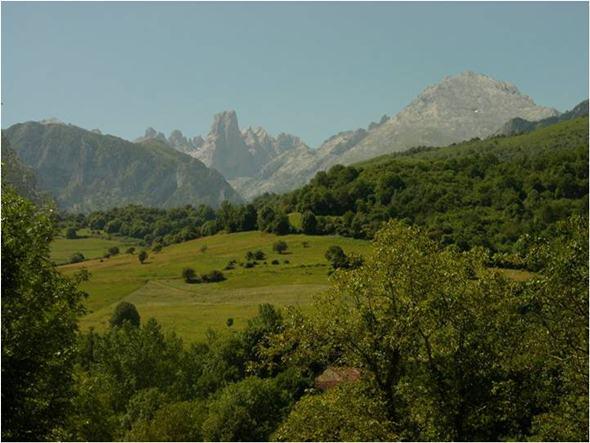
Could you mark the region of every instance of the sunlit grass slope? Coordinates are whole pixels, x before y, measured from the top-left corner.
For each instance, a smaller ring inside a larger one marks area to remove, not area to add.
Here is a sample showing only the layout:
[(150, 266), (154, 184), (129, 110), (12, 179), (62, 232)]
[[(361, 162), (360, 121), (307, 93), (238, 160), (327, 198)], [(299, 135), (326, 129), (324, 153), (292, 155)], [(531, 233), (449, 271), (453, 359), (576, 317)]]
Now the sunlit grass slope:
[(69, 263), (71, 256), (75, 253), (79, 252), (83, 254), (86, 259), (101, 258), (109, 248), (116, 246), (123, 252), (131, 246), (136, 246), (137, 241), (132, 239), (112, 237), (111, 239), (98, 236), (91, 235), (89, 230), (85, 229), (78, 230), (79, 239), (66, 239), (62, 234), (54, 239), (51, 244), (51, 259), (58, 265)]
[[(151, 253), (144, 265), (140, 264), (136, 255), (122, 254), (102, 261), (98, 259), (60, 267), (61, 272), (70, 273), (86, 267), (92, 278), (81, 287), (90, 294), (86, 302), (89, 313), (81, 319), (81, 329), (95, 328), (104, 331), (115, 305), (124, 299), (136, 305), (142, 318), (154, 317), (168, 329), (172, 329), (188, 341), (202, 341), (208, 328), (226, 328), (226, 319), (233, 318), (233, 328), (241, 328), (257, 311), (259, 303), (271, 303), (279, 306), (309, 304), (313, 295), (327, 289), (329, 264), (323, 256), (329, 245), (340, 245), (346, 253), (364, 254), (368, 251), (369, 242), (335, 236), (311, 236), (299, 235), (277, 236), (257, 231), (231, 234), (220, 234), (166, 247), (159, 253)], [(227, 280), (218, 283), (188, 284), (180, 277), (184, 267), (191, 267), (199, 274), (216, 269), (224, 271)], [(247, 251), (261, 249), (266, 255), (266, 259), (253, 268), (236, 267), (232, 270), (222, 270), (231, 259), (242, 262)], [(271, 246), (279, 239), (288, 243), (288, 251), (282, 254), (274, 253)], [(278, 265), (270, 264), (274, 260), (280, 260)]]

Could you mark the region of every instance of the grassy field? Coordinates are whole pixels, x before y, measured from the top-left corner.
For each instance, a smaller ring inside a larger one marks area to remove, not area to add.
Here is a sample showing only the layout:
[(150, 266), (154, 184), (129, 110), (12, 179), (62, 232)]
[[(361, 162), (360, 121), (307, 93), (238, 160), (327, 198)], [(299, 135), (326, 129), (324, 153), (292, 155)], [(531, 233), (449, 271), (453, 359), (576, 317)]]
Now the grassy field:
[[(151, 253), (143, 265), (139, 263), (137, 255), (123, 254), (101, 261), (97, 259), (75, 264), (61, 266), (60, 270), (67, 274), (86, 267), (92, 278), (81, 287), (90, 294), (85, 304), (90, 312), (81, 319), (81, 329), (93, 328), (104, 330), (116, 304), (123, 300), (135, 304), (142, 318), (155, 317), (166, 328), (174, 330), (188, 342), (202, 340), (208, 328), (225, 328), (227, 318), (234, 318), (234, 328), (241, 328), (257, 311), (259, 303), (270, 303), (281, 306), (309, 304), (313, 295), (327, 289), (329, 264), (323, 256), (328, 247), (335, 244), (340, 245), (346, 253), (354, 252), (360, 254), (367, 252), (369, 242), (335, 236), (318, 236), (290, 235), (279, 238), (289, 244), (286, 253), (278, 254), (272, 251), (272, 245), (279, 237), (262, 232), (245, 232), (207, 237), (167, 247), (157, 254)], [(227, 280), (218, 283), (188, 284), (181, 279), (181, 270), (190, 266), (199, 274), (216, 269), (224, 271)], [(247, 269), (239, 266), (232, 270), (223, 270), (228, 262), (233, 259), (242, 262), (247, 251), (261, 249), (266, 255), (266, 264), (260, 262), (256, 267)], [(67, 244), (81, 241), (60, 239), (59, 251), (74, 247)], [(101, 243), (99, 257), (106, 247)], [(279, 260), (279, 265), (271, 265), (272, 260)]]
[(71, 256), (75, 253), (79, 252), (83, 254), (86, 259), (101, 258), (110, 247), (117, 246), (122, 252), (131, 246), (137, 246), (138, 242), (132, 239), (112, 237), (108, 240), (106, 233), (102, 236), (91, 235), (90, 231), (86, 229), (82, 229), (77, 232), (79, 238), (75, 239), (66, 239), (63, 234), (54, 239), (51, 244), (51, 259), (58, 265), (69, 263)]

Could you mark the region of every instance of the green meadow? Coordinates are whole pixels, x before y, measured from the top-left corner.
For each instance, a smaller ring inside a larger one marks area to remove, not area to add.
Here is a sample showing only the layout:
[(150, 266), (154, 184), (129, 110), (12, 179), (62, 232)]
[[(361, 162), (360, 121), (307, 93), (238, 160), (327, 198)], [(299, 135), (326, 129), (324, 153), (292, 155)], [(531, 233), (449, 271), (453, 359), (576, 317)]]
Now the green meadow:
[(80, 237), (76, 239), (67, 239), (62, 233), (53, 240), (51, 244), (51, 259), (58, 265), (69, 263), (73, 254), (79, 252), (83, 254), (86, 259), (101, 258), (109, 248), (116, 246), (123, 252), (128, 248), (132, 246), (137, 247), (138, 241), (133, 239), (116, 237), (111, 237), (106, 234), (101, 234), (101, 236), (94, 235), (87, 229), (80, 229), (77, 234)]
[[(257, 313), (258, 305), (268, 302), (280, 306), (309, 304), (314, 296), (329, 286), (329, 264), (323, 255), (330, 245), (340, 245), (346, 253), (365, 254), (370, 242), (336, 236), (276, 235), (254, 231), (230, 234), (219, 234), (165, 247), (158, 253), (150, 252), (145, 264), (140, 264), (136, 254), (125, 253), (106, 259), (93, 259), (80, 263), (61, 266), (60, 270), (67, 274), (85, 268), (91, 273), (90, 279), (81, 286), (89, 295), (86, 301), (88, 311), (79, 324), (84, 331), (88, 329), (105, 330), (115, 305), (124, 300), (135, 304), (143, 320), (154, 316), (167, 330), (173, 330), (188, 342), (203, 340), (208, 329), (227, 328), (226, 319), (233, 318), (233, 328), (241, 328)], [(186, 284), (180, 275), (184, 267), (192, 267), (199, 275), (216, 269), (224, 273), (226, 280), (218, 283)], [(230, 270), (224, 270), (229, 261), (245, 262), (245, 253), (259, 249), (266, 253), (266, 258), (252, 268), (237, 266)], [(80, 240), (58, 239), (53, 251), (68, 251), (80, 244)], [(281, 255), (273, 251), (272, 244), (283, 239), (288, 245), (288, 250)], [(97, 239), (98, 258), (107, 247)], [(279, 264), (270, 264), (277, 259)]]

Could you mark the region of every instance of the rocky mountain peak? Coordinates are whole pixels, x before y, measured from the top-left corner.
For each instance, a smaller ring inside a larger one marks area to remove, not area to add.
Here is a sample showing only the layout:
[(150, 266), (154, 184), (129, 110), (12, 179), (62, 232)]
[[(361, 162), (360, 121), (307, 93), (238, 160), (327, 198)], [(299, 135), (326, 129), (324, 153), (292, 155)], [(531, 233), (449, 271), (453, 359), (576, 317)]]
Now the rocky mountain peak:
[(227, 139), (235, 138), (235, 137), (240, 135), (236, 111), (230, 110), (219, 113), (214, 116), (214, 121), (210, 131), (210, 136), (221, 136)]
[(189, 141), (187, 139), (180, 130), (176, 129), (174, 129), (170, 134), (168, 138), (168, 143), (173, 147), (181, 147), (185, 146), (190, 145)]
[(144, 136), (137, 139), (136, 138), (136, 142), (139, 142), (154, 139), (167, 143), (167, 140), (164, 134), (161, 132), (156, 131), (153, 127), (149, 127), (144, 131)]
[(558, 115), (558, 110), (536, 105), (531, 98), (523, 94), (513, 84), (470, 71), (466, 71), (456, 75), (446, 77), (436, 84), (426, 87), (412, 102), (396, 115), (377, 127), (373, 127), (365, 138), (342, 155), (339, 161), (345, 164), (351, 163), (391, 152), (402, 151), (415, 146), (427, 146), (446, 145), (475, 137), (484, 138), (493, 134), (509, 120), (517, 117), (533, 121)]

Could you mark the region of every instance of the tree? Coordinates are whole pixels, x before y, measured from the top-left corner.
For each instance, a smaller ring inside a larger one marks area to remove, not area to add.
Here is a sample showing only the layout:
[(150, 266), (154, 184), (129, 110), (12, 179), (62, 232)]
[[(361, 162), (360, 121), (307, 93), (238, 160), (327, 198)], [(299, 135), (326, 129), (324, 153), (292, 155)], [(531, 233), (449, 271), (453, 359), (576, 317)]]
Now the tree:
[(257, 219), (258, 230), (266, 232), (271, 232), (272, 228), (273, 221), (275, 220), (275, 211), (269, 206), (265, 206), (258, 212)]
[[(513, 284), (485, 267), (486, 255), (477, 249), (467, 254), (441, 249), (417, 228), (408, 228), (398, 222), (389, 222), (376, 236), (373, 252), (359, 269), (336, 274), (333, 288), (317, 300), (310, 321), (292, 330), (299, 339), (289, 346), (306, 359), (288, 357), (290, 361), (334, 360), (362, 370), (384, 403), (386, 416), (402, 440), (500, 440), (525, 434), (536, 400), (526, 400), (519, 388), (522, 371), (509, 372), (514, 357), (520, 359), (526, 350), (519, 345), (529, 323), (520, 317), (519, 300)], [(518, 353), (507, 352), (518, 346)], [(283, 334), (282, 342), (290, 343)]]
[(196, 274), (193, 268), (184, 268), (182, 272), (182, 277), (186, 283), (192, 283), (196, 281)]
[(288, 246), (286, 242), (281, 240), (282, 241), (278, 241), (273, 244), (273, 250), (278, 253), (281, 254), (287, 250), (288, 248)]
[(213, 270), (208, 273), (201, 275), (201, 278), (203, 282), (209, 283), (218, 282), (222, 281), (226, 279), (224, 275), (221, 271), (217, 270)]
[(73, 254), (70, 259), (70, 263), (78, 263), (84, 261), (85, 259), (84, 255), (80, 252), (77, 252)]
[(111, 327), (119, 327), (123, 325), (123, 323), (128, 322), (135, 327), (139, 327), (140, 321), (140, 316), (136, 308), (133, 304), (126, 302), (120, 302), (116, 307), (114, 312), (110, 320)]
[(204, 441), (264, 441), (268, 439), (271, 433), (282, 418), (284, 409), (288, 400), (284, 397), (282, 392), (271, 379), (264, 380), (253, 377), (249, 377), (239, 382), (231, 384), (222, 390), (209, 404), (209, 415), (202, 425)]
[(131, 441), (203, 441), (201, 430), (202, 424), (207, 417), (207, 410), (205, 402), (197, 400), (197, 401), (188, 401), (165, 404), (159, 409), (154, 414), (149, 420), (141, 419), (134, 423), (130, 431), (126, 433), (125, 440)]
[(120, 251), (118, 247), (117, 246), (113, 246), (108, 249), (108, 252), (110, 256), (118, 255)]
[(304, 234), (312, 235), (317, 232), (317, 220), (313, 212), (309, 211), (305, 211), (302, 216), (302, 230)]
[(72, 227), (68, 227), (66, 230), (66, 238), (69, 239), (74, 239), (78, 238), (76, 228)]
[(83, 311), (81, 301), (84, 294), (76, 288), (81, 278), (71, 279), (58, 272), (51, 263), (48, 244), (55, 232), (51, 212), (36, 208), (33, 204), (16, 195), (10, 187), (2, 185), (2, 295), (1, 299), (2, 309), (2, 439), (20, 441), (53, 440), (56, 430), (63, 426), (72, 394), (77, 318)]
[(287, 215), (283, 213), (276, 213), (275, 217), (270, 226), (270, 231), (278, 235), (284, 235), (288, 234), (291, 230), (291, 226)]
[(270, 440), (285, 441), (398, 441), (399, 437), (393, 432), (393, 424), (384, 413), (386, 409), (383, 402), (373, 398), (364, 386), (359, 383), (345, 383), (318, 395), (307, 395), (298, 402), (287, 417), (272, 436)]
[(134, 254), (135, 250), (135, 247), (129, 247), (126, 251), (127, 254)]
[(325, 258), (329, 261), (333, 269), (345, 268), (349, 268), (349, 260), (341, 247), (337, 245), (334, 245), (329, 247), (325, 254)]
[(148, 257), (148, 253), (144, 250), (142, 250), (138, 255), (138, 260), (139, 260), (142, 265)]

